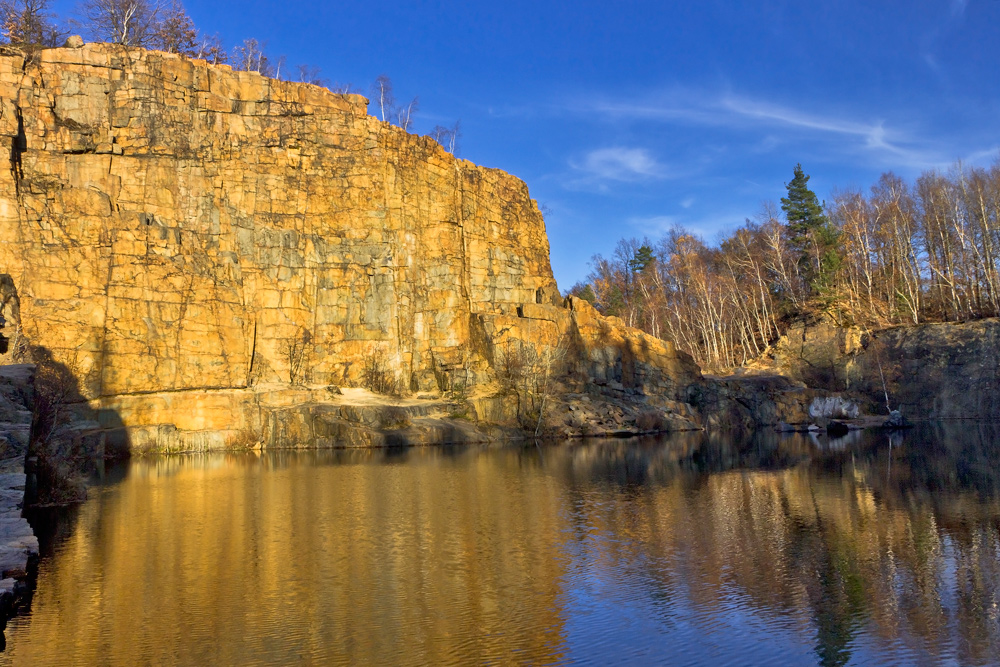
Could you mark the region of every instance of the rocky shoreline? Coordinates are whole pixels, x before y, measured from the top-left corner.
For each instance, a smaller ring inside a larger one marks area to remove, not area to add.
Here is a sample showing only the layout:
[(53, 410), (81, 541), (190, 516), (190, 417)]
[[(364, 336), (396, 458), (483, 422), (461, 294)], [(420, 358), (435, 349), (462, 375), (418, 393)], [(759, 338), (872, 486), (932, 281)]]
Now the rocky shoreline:
[(30, 601), (36, 573), (39, 547), (37, 538), (23, 515), (26, 485), (25, 462), (32, 421), (34, 369), (31, 365), (0, 365), (0, 630), (6, 627), (7, 620)]

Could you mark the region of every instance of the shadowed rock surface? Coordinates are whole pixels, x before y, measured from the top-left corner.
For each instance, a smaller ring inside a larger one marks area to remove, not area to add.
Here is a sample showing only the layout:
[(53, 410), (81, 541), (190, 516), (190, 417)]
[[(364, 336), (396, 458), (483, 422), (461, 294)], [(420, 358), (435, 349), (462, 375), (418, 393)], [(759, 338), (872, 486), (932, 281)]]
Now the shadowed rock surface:
[(24, 467), (30, 436), (34, 398), (34, 367), (30, 365), (0, 365), (0, 631), (5, 626), (8, 618), (30, 595), (31, 574), (38, 554), (38, 541), (28, 523), (22, 516), (22, 507), (25, 496), (26, 477)]
[(759, 367), (766, 372), (776, 373), (830, 392), (847, 391), (866, 398), (870, 412), (886, 415), (886, 392), (892, 409), (901, 409), (906, 416), (928, 419), (996, 419), (1000, 409), (1000, 320), (991, 318), (963, 323), (933, 323), (868, 331), (855, 327), (841, 327), (829, 321), (799, 323), (777, 342), (769, 358), (759, 360)]

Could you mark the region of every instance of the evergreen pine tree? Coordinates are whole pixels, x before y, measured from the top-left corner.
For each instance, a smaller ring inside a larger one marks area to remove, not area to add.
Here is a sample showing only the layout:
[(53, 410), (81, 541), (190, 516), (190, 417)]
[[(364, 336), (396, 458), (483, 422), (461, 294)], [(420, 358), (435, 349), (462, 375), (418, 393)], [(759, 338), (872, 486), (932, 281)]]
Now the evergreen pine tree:
[(652, 249), (648, 244), (644, 244), (635, 251), (633, 256), (628, 262), (629, 269), (634, 273), (641, 273), (656, 260)]
[(786, 215), (790, 246), (799, 256), (799, 264), (812, 292), (817, 295), (826, 295), (832, 286), (834, 275), (840, 265), (840, 258), (836, 251), (837, 232), (825, 214), (816, 194), (808, 187), (809, 176), (803, 173), (801, 164), (797, 164), (793, 173), (793, 179), (786, 185), (788, 196), (781, 199), (781, 207)]
[(781, 199), (781, 207), (786, 216), (793, 241), (809, 235), (809, 232), (820, 227), (828, 222), (816, 195), (808, 186), (809, 176), (804, 174), (801, 164), (797, 164), (793, 173), (793, 178), (786, 186), (789, 197)]

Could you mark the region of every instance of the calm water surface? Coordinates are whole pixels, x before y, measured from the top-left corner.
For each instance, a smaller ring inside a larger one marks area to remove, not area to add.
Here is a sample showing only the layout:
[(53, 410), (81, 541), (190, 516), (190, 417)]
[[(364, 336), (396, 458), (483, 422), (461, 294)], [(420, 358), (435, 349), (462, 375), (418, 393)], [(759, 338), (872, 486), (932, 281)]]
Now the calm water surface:
[(1000, 664), (1000, 433), (994, 425), (964, 424), (924, 426), (899, 436), (873, 432), (837, 442), (766, 433), (742, 440), (697, 434), (646, 440), (598, 440), (535, 446), (216, 455), (142, 459), (108, 472), (85, 505), (43, 526), (43, 556), (31, 612), (10, 621), (0, 664), (34, 665), (465, 664)]

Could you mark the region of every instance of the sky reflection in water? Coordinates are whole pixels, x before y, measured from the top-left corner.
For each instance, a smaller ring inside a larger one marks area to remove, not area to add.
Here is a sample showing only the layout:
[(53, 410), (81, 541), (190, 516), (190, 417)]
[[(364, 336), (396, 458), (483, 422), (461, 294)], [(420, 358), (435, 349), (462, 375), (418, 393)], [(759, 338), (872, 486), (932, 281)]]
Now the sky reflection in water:
[(297, 662), (332, 664), (467, 664), (472, 662), (551, 664), (988, 664), (1000, 662), (1000, 471), (1000, 433), (994, 424), (924, 425), (899, 437), (873, 432), (837, 443), (766, 433), (744, 440), (690, 433), (657, 439), (570, 442), (553, 445), (195, 456), (142, 459), (110, 473), (84, 506), (50, 524), (31, 614), (11, 620), (0, 664), (267, 664)]

